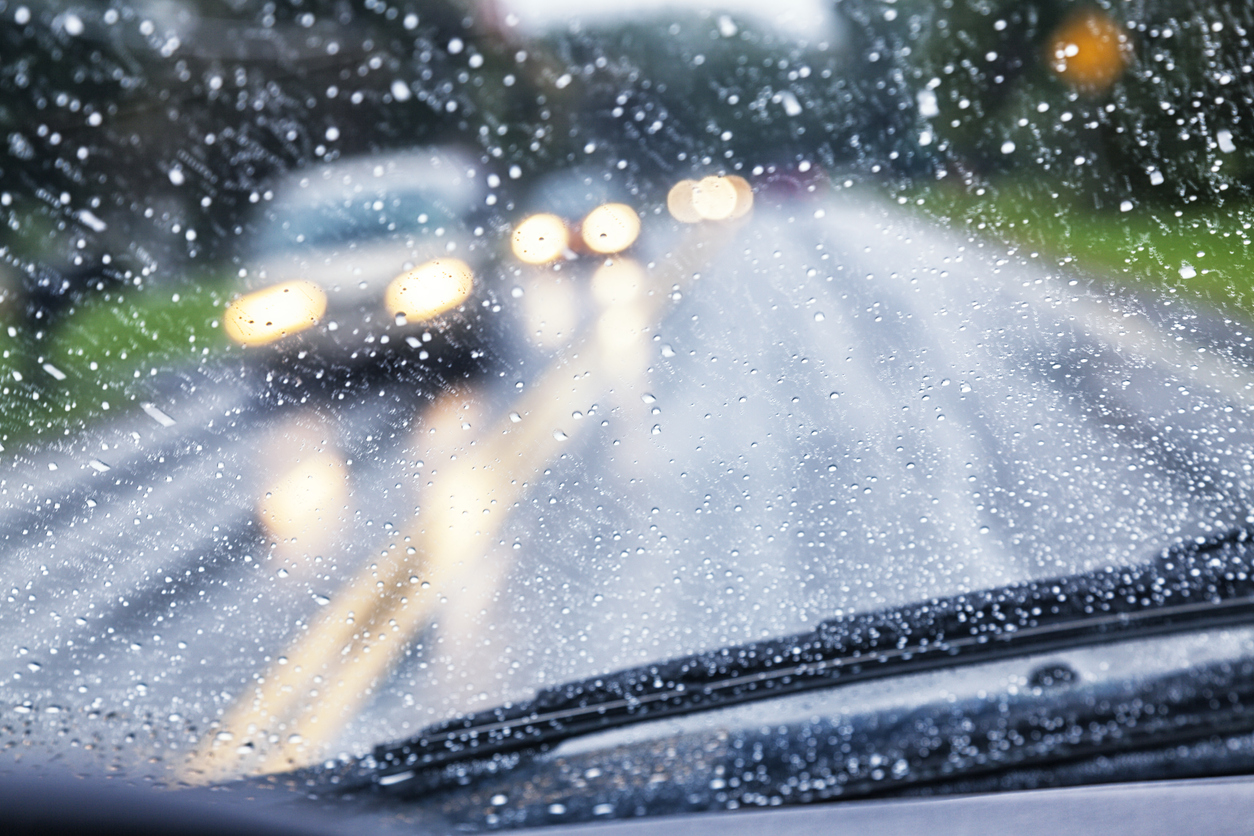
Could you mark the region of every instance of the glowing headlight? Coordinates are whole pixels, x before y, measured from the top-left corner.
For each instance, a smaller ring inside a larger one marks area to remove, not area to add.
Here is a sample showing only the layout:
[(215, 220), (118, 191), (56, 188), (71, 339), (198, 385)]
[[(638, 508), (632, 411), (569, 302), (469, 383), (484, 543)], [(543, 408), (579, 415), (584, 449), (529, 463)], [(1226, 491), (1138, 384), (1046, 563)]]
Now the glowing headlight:
[(701, 217), (708, 220), (721, 220), (729, 218), (735, 210), (737, 199), (735, 187), (725, 178), (714, 176), (708, 176), (699, 181), (693, 189), (693, 206)]
[(697, 223), (704, 219), (694, 206), (694, 193), (696, 185), (695, 181), (684, 179), (675, 184), (668, 193), (667, 202), (668, 210), (675, 219), (683, 223)]
[(512, 238), (512, 248), (515, 256), (525, 263), (534, 264), (544, 264), (558, 259), (569, 245), (567, 229), (562, 219), (553, 214), (543, 213), (526, 218), (515, 228)]
[(394, 316), (403, 316), (408, 320), (423, 321), (460, 305), (471, 294), (474, 278), (472, 269), (462, 261), (451, 258), (442, 258), (427, 262), (395, 278), (389, 285), (385, 293), (384, 304), (389, 313)]
[(728, 220), (742, 217), (750, 211), (754, 201), (752, 189), (745, 179), (737, 175), (723, 176), (708, 176), (699, 181), (683, 180), (676, 184), (668, 193), (667, 206), (672, 216), (684, 223), (695, 223), (705, 220)]
[(244, 345), (264, 345), (314, 326), (326, 312), (327, 300), (324, 291), (314, 283), (306, 281), (292, 281), (263, 289), (240, 297), (227, 308), (223, 318), (224, 332), (233, 340)]
[(600, 206), (588, 214), (582, 223), (582, 236), (585, 243), (593, 252), (604, 254), (618, 253), (628, 248), (638, 237), (641, 227), (639, 215), (630, 207), (620, 203), (613, 203)]

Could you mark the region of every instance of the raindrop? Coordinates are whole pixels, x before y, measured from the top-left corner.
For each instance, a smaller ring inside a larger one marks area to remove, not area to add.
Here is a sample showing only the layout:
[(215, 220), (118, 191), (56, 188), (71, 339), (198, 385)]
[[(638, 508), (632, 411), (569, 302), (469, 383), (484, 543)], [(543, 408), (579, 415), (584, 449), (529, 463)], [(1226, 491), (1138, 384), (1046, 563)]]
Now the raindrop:
[(170, 427), (175, 425), (175, 420), (151, 403), (142, 403), (141, 408), (146, 414), (163, 427)]
[(403, 81), (399, 79), (392, 82), (391, 89), (391, 93), (394, 99), (399, 102), (403, 102), (409, 100), (412, 94), (407, 84)]

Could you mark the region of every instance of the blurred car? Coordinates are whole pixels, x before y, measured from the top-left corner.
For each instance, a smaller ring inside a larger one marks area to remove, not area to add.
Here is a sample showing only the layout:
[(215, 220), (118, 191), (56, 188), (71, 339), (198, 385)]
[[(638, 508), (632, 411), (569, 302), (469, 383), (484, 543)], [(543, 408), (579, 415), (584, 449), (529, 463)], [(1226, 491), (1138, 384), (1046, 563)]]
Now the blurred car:
[(240, 272), (242, 293), (224, 314), (224, 326), (229, 337), (244, 345), (271, 345), (280, 353), (312, 352), (325, 362), (351, 365), (370, 362), (381, 352), (410, 349), (419, 361), (441, 352), (465, 354), (475, 349), (478, 309), (485, 299), (482, 274), (487, 247), (474, 231), (474, 221), (487, 193), (486, 172), (467, 154), (450, 148), (425, 148), (389, 155), (346, 159), (294, 173), (276, 185), (273, 200), (260, 211), (251, 249)]
[(661, 242), (655, 229), (641, 241), (645, 229), (636, 208), (641, 202), (624, 184), (622, 175), (583, 166), (551, 172), (529, 185), (524, 203), (524, 209), (512, 226), (510, 237), (510, 260), (515, 286), (518, 351), (536, 350), (544, 356), (570, 346), (605, 307), (595, 298), (597, 279), (635, 269), (641, 253), (654, 251)]

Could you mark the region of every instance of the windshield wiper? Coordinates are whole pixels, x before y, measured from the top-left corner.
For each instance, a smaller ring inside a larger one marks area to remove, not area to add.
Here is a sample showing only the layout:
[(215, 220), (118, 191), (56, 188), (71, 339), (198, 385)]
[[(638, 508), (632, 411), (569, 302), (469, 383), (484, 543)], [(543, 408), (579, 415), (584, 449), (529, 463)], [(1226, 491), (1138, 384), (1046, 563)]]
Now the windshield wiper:
[(1254, 532), (1243, 528), (1220, 538), (1174, 548), (1143, 564), (965, 594), (825, 621), (815, 631), (677, 658), (546, 689), (531, 699), (433, 725), (407, 740), (383, 746), (337, 773), (335, 783), (342, 789), (402, 783), (422, 771), (511, 752), (542, 749), (563, 740), (616, 727), (812, 690), (1027, 654), (1254, 621)]

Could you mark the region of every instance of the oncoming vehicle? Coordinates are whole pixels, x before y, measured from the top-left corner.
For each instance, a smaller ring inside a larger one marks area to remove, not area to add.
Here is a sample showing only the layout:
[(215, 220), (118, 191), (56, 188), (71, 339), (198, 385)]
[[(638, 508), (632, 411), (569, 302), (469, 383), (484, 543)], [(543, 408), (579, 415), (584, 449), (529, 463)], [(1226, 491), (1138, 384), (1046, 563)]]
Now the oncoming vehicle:
[(460, 344), (468, 352), (484, 276), (474, 276), (484, 259), (485, 244), (471, 231), (475, 213), (482, 211), (487, 177), (466, 154), (448, 149), (421, 149), (400, 154), (341, 160), (292, 175), (274, 189), (255, 238), (255, 246), (240, 272), (248, 291), (223, 314), (226, 333), (244, 346), (278, 343), (283, 351), (312, 350), (329, 360), (366, 362), (392, 342), (407, 344), (424, 361), (431, 352), (433, 338), (441, 350)]
[(106, 254), (114, 284), (72, 289), (56, 322), (0, 305), (0, 571), (8, 609), (0, 618), (0, 817), (16, 827), (169, 832), (756, 832), (1245, 832), (1254, 803), (1254, 289), (1248, 280), (1254, 212), (1254, 11), (1234, 4), (803, 0), (655, 5), (243, 1), (235, 4), (0, 5), (0, 271), (24, 281)]

